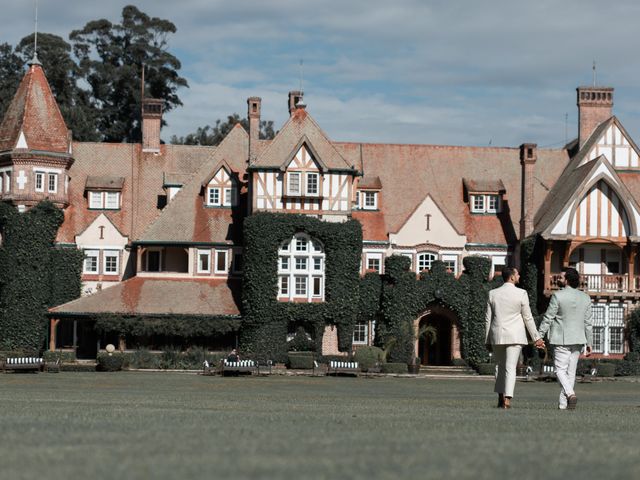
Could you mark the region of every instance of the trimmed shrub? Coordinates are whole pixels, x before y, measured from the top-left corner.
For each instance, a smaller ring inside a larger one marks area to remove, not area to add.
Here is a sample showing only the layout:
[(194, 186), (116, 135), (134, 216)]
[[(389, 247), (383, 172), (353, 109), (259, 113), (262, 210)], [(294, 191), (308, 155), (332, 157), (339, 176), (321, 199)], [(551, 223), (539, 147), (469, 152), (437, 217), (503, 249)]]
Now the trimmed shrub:
[(290, 352), (311, 352), (316, 350), (315, 342), (311, 339), (303, 327), (299, 327), (296, 331), (295, 335), (292, 340), (288, 343), (288, 347)]
[(383, 358), (384, 354), (383, 350), (377, 347), (364, 346), (359, 348), (358, 348), (353, 356), (353, 360), (357, 362), (360, 368), (365, 371), (373, 367), (377, 364), (381, 364), (383, 362)]
[(597, 376), (602, 377), (614, 377), (616, 370), (616, 364), (607, 362), (601, 362), (596, 366), (597, 370)]
[(118, 371), (122, 370), (125, 358), (123, 354), (119, 353), (115, 353), (111, 354), (100, 352), (97, 357), (97, 371), (110, 372)]
[(382, 373), (393, 374), (408, 374), (408, 367), (406, 363), (383, 363), (381, 366)]
[(314, 365), (314, 352), (289, 352), (288, 357), (288, 364), (289, 368), (294, 369), (313, 369)]
[(48, 351), (50, 350), (44, 352), (43, 357), (44, 361), (50, 363), (54, 363), (59, 360), (61, 364), (62, 363), (71, 363), (76, 361), (76, 355), (74, 351)]
[(494, 363), (480, 363), (476, 365), (477, 372), (478, 370), (479, 375), (495, 375), (495, 370), (496, 364)]
[(624, 358), (624, 359), (616, 363), (616, 376), (640, 376), (640, 353), (630, 352)]

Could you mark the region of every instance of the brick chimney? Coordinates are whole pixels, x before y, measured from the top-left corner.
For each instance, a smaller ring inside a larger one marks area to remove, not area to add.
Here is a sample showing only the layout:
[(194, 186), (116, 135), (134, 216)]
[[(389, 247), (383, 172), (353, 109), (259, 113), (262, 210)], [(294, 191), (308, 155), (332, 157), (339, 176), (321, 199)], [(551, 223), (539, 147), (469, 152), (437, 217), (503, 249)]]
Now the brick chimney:
[(290, 91), (288, 95), (288, 106), (290, 117), (294, 113), (299, 104), (304, 107), (303, 95), (303, 91)]
[(261, 112), (261, 97), (251, 97), (247, 99), (248, 109), (248, 113), (247, 115), (249, 123), (249, 163), (252, 164), (256, 157), (258, 140), (259, 139)]
[(529, 143), (525, 143), (520, 146), (520, 161), (522, 168), (521, 210), (520, 231), (520, 241), (532, 233), (533, 229), (534, 201), (533, 189), (534, 185), (534, 170), (537, 159), (537, 144)]
[(607, 120), (612, 116), (613, 98), (613, 93), (614, 89), (610, 87), (577, 87), (577, 105), (579, 109), (579, 147), (582, 147), (596, 127), (603, 122)]
[(145, 98), (142, 102), (142, 142), (143, 152), (147, 152), (160, 153), (160, 132), (162, 120), (163, 104), (163, 100), (159, 99)]

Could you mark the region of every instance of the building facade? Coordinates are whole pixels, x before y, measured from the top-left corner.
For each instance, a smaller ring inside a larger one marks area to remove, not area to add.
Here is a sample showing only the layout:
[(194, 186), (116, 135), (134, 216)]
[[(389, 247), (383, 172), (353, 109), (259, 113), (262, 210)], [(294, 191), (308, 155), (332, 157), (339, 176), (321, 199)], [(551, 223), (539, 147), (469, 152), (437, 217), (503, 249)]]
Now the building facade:
[[(216, 315), (240, 318), (240, 294), (243, 265), (242, 219), (257, 212), (302, 213), (332, 223), (356, 218), (363, 228), (361, 273), (384, 272), (385, 258), (393, 254), (407, 256), (416, 274), (429, 269), (435, 260), (442, 261), (454, 276), (461, 273), (463, 257), (474, 254), (491, 258), (492, 274), (517, 261), (520, 240), (538, 234), (545, 246), (542, 256), (544, 295), (551, 295), (562, 267), (575, 266), (584, 275), (584, 289), (593, 299), (595, 351), (603, 355), (622, 355), (625, 350), (624, 323), (640, 292), (640, 266), (636, 265), (640, 220), (640, 151), (613, 113), (613, 88), (578, 87), (579, 137), (561, 149), (538, 148), (534, 142), (514, 147), (471, 147), (337, 142), (330, 140), (308, 112), (301, 92), (290, 92), (286, 103), (290, 116), (272, 140), (260, 139), (261, 98), (247, 99), (248, 132), (237, 124), (218, 147), (161, 144), (162, 101), (143, 99), (143, 138), (140, 144), (73, 142), (39, 63), (30, 65), (0, 126), (0, 200), (12, 203), (22, 212), (45, 198), (64, 209), (65, 217), (56, 242), (84, 250), (83, 297), (52, 309), (49, 348), (75, 348), (80, 356), (94, 356), (107, 340), (93, 330), (95, 317), (106, 314), (165, 316), (178, 315), (197, 316)], [(279, 247), (277, 299), (284, 302), (324, 302), (325, 255), (321, 243), (302, 233)], [(460, 356), (460, 338), (455, 313), (434, 307), (416, 319), (416, 325), (431, 323), (439, 332), (437, 346), (418, 343), (415, 350), (424, 363), (447, 363)], [(358, 323), (353, 334), (354, 347), (374, 342), (374, 324)], [(336, 353), (335, 331), (328, 325), (323, 340), (324, 353)], [(229, 335), (217, 346), (224, 347), (235, 340)]]

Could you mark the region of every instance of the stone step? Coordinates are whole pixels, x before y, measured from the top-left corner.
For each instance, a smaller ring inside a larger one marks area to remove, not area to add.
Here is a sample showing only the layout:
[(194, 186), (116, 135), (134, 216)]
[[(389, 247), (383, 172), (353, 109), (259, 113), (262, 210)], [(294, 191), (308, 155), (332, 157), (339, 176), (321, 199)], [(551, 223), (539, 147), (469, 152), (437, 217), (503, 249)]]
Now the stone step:
[(469, 367), (465, 366), (421, 366), (420, 370), (420, 374), (435, 375), (441, 375), (464, 376), (477, 375), (476, 371)]

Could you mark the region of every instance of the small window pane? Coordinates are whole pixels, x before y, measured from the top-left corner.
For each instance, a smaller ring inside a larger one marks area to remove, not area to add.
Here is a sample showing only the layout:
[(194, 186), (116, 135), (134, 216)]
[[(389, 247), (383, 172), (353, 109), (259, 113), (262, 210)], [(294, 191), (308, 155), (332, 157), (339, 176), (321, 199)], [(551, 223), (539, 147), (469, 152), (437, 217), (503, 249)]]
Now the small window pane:
[(225, 251), (217, 251), (216, 254), (216, 272), (226, 272), (227, 270), (227, 252)]
[(211, 252), (206, 250), (198, 250), (198, 273), (205, 273), (210, 272), (210, 264)]
[(210, 205), (219, 206), (220, 204), (220, 189), (218, 188), (209, 188), (208, 191), (208, 204)]
[(380, 269), (381, 263), (381, 259), (376, 257), (368, 257), (367, 260), (367, 270), (373, 270), (379, 273), (381, 271)]
[(283, 296), (287, 296), (289, 293), (289, 277), (287, 276), (281, 276), (280, 279), (280, 295)]
[(41, 172), (36, 172), (35, 177), (35, 187), (36, 191), (43, 191), (44, 189), (44, 176), (45, 174)]
[(355, 325), (354, 330), (353, 339), (353, 343), (366, 344), (368, 340), (368, 324), (365, 322), (360, 322)]
[(307, 176), (307, 194), (312, 195), (317, 195), (318, 193), (318, 174), (314, 173), (308, 173)]
[(322, 269), (322, 257), (314, 257), (313, 262), (314, 260), (314, 267), (313, 267), (315, 271), (321, 271)]
[(433, 262), (436, 260), (436, 255), (429, 253), (423, 253), (418, 255), (418, 272), (421, 272), (425, 270), (430, 270)]
[(306, 296), (307, 294), (307, 277), (297, 276), (295, 278), (295, 295), (302, 295)]
[(318, 297), (322, 295), (322, 281), (321, 277), (313, 277), (313, 292), (312, 292), (314, 297)]
[(109, 209), (119, 209), (119, 193), (117, 192), (106, 192), (106, 208)]
[(288, 174), (288, 193), (291, 194), (300, 194), (300, 173), (296, 172), (292, 172)]
[(285, 257), (284, 256), (280, 257), (280, 269), (283, 271), (288, 271), (289, 269), (289, 257)]
[(297, 270), (301, 270), (303, 271), (307, 269), (307, 258), (303, 257), (296, 257), (295, 260), (295, 269)]
[(118, 274), (118, 261), (119, 257), (118, 252), (106, 251), (104, 255), (105, 255), (105, 274)]
[(89, 194), (90, 208), (93, 208), (98, 209), (103, 208), (103, 197), (102, 192), (98, 192), (92, 191)]
[(308, 248), (308, 243), (306, 238), (302, 237), (297, 237), (296, 240), (296, 251), (301, 252), (306, 252)]
[(224, 188), (224, 206), (231, 206), (232, 204), (232, 189), (230, 188)]
[(49, 175), (48, 173), (48, 192), (52, 193), (56, 193), (57, 189), (57, 174), (50, 173)]
[(471, 198), (473, 198), (473, 211), (476, 212), (484, 212), (485, 208), (484, 205), (484, 201), (485, 199), (483, 195), (475, 195)]
[(98, 273), (98, 261), (99, 251), (95, 250), (84, 250), (85, 257), (84, 262), (84, 267), (83, 269), (84, 273)]

